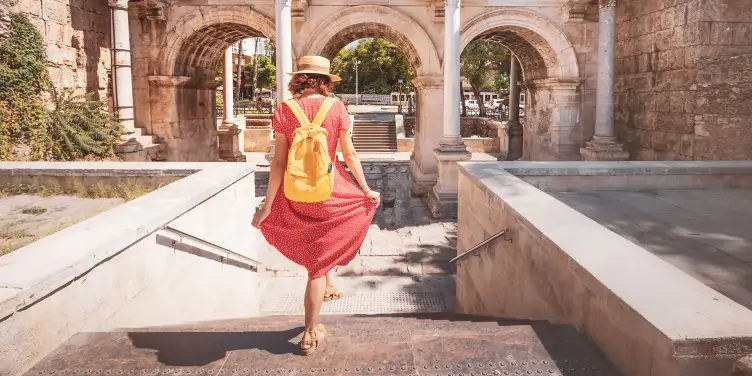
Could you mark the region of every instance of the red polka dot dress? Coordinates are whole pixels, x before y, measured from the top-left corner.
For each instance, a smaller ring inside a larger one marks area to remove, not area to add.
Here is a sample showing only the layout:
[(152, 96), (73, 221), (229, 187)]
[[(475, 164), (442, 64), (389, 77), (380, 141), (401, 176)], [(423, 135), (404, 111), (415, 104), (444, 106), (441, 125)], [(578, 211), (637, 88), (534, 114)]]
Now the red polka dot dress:
[[(287, 258), (307, 269), (309, 277), (314, 278), (322, 277), (333, 267), (347, 265), (357, 254), (365, 238), (377, 206), (369, 200), (337, 159), (336, 152), (339, 130), (349, 130), (351, 125), (348, 113), (342, 101), (337, 101), (331, 108), (322, 125), (328, 132), (327, 141), (329, 154), (335, 165), (335, 178), (333, 195), (327, 200), (319, 203), (304, 203), (289, 201), (284, 194), (284, 189), (282, 185), (272, 205), (270, 214), (261, 225), (261, 230), (266, 240)], [(276, 108), (273, 119), (274, 130), (292, 140), (292, 132), (300, 125), (292, 112), (286, 105), (281, 105)], [(325, 97), (309, 97), (297, 100), (309, 119), (313, 119)]]

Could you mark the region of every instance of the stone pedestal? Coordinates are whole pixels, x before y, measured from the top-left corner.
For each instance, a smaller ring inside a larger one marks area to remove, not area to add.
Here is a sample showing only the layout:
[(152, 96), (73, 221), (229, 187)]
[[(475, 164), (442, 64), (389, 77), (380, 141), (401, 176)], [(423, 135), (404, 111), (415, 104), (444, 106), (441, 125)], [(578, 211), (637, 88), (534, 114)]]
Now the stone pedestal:
[(242, 134), (242, 130), (237, 127), (237, 125), (226, 126), (224, 123), (218, 130), (219, 148), (219, 155), (220, 159), (230, 162), (245, 162), (246, 158), (241, 151), (240, 138)]
[(629, 159), (629, 153), (623, 149), (622, 145), (616, 142), (614, 137), (601, 138), (603, 137), (594, 137), (592, 141), (588, 142), (585, 148), (580, 149), (580, 153), (583, 161), (625, 161)]
[(443, 113), (435, 109), (441, 108), (443, 104), (443, 78), (439, 76), (422, 76), (415, 78), (412, 82), (416, 89), (417, 102), (415, 120), (415, 132), (410, 167), (412, 186), (411, 191), (414, 196), (427, 196), (437, 181), (438, 171), (437, 162), (434, 151), (442, 136)]
[(428, 199), (428, 205), (434, 218), (457, 218), (458, 192), (458, 162), (471, 160), (472, 154), (467, 149), (460, 137), (457, 141), (451, 144), (445, 143), (440, 144), (439, 148), (435, 149), (435, 154), (438, 161), (438, 179), (437, 183), (430, 192)]

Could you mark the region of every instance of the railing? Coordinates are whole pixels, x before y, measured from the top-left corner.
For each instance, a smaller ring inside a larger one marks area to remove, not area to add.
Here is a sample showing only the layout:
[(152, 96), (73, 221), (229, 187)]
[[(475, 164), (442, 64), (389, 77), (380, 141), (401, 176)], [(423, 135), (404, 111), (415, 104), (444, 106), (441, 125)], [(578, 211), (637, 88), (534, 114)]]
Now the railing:
[[(233, 259), (257, 267), (262, 264), (259, 261), (240, 254), (223, 247), (178, 230), (169, 226), (164, 226), (161, 230), (165, 232), (174, 234), (179, 238), (172, 242), (185, 243), (185, 238), (190, 242), (194, 243), (192, 246), (214, 253), (224, 253), (228, 255)], [(224, 255), (220, 257), (224, 260)], [(194, 244), (198, 242), (198, 246)]]
[[(257, 106), (256, 103), (236, 103), (234, 106), (234, 115), (259, 114), (271, 114), (273, 110), (271, 104), (266, 103), (260, 106)], [(224, 116), (224, 106), (221, 104), (217, 104), (216, 107), (218, 117)]]
[(499, 232), (493, 235), (487, 239), (452, 259), (449, 263), (454, 263), (470, 255), (480, 251), (480, 247), (481, 248), (489, 244), (500, 237), (503, 240), (511, 242), (511, 240), (504, 237), (507, 233), (508, 229), (505, 228)]

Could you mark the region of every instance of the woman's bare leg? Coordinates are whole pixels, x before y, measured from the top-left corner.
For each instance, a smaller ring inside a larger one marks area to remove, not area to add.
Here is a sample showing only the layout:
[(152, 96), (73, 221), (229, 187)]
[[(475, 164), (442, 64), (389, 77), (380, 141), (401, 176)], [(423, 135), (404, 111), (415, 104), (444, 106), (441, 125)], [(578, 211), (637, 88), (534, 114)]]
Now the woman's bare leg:
[(327, 272), (326, 277), (326, 286), (327, 290), (330, 290), (335, 287), (333, 279), (330, 272)]
[[(314, 331), (316, 327), (326, 288), (327, 279), (323, 276), (318, 278), (309, 278), (307, 283), (304, 301), (305, 311), (305, 330), (303, 340), (309, 339), (310, 333)], [(305, 345), (301, 348), (305, 349), (309, 347)]]

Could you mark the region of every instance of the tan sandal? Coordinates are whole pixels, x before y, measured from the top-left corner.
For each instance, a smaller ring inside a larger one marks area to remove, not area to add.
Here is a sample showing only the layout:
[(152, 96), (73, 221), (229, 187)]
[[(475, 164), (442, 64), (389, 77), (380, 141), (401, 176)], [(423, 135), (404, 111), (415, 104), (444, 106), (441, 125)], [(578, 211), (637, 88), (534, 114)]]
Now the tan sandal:
[(342, 293), (335, 287), (326, 290), (325, 293), (323, 300), (324, 302), (328, 302), (334, 300), (340, 299), (342, 297)]
[(303, 336), (300, 343), (300, 349), (303, 356), (308, 356), (314, 353), (323, 340), (327, 335), (327, 331), (323, 324), (318, 324), (314, 329), (314, 330), (308, 333), (309, 335), (307, 341), (305, 332)]

